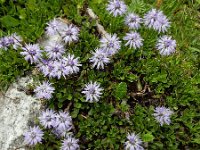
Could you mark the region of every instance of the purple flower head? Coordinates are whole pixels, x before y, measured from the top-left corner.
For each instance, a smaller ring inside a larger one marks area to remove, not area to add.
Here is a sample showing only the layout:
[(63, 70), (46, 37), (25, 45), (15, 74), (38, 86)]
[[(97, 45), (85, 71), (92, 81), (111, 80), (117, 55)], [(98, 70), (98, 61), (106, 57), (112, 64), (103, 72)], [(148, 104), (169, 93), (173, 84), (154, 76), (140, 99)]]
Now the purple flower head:
[(58, 69), (60, 62), (61, 61), (55, 60), (57, 61), (47, 60), (49, 59), (45, 60), (47, 59), (42, 59), (41, 62), (38, 63), (37, 66), (41, 72), (42, 72), (44, 76), (52, 77), (55, 78), (55, 77), (60, 78), (62, 74), (60, 73), (63, 72)]
[(66, 68), (62, 62), (63, 61), (55, 61), (54, 63), (55, 67), (54, 70), (52, 70), (51, 76), (54, 77), (55, 77), (59, 79), (63, 76), (65, 79), (65, 76), (69, 74), (68, 71), (67, 69), (66, 71)]
[(105, 53), (104, 52), (102, 49), (97, 49), (95, 50), (97, 51), (93, 52), (93, 56), (90, 58), (90, 62), (91, 62), (94, 64), (92, 65), (93, 69), (96, 65), (97, 69), (104, 69), (104, 65), (109, 63), (110, 62), (110, 58), (107, 57), (109, 56)]
[(79, 32), (79, 28), (78, 28), (75, 26), (71, 24), (69, 25), (67, 25), (61, 33), (62, 36), (65, 43), (69, 43), (70, 45), (70, 43), (78, 41)]
[(79, 140), (74, 138), (71, 136), (67, 136), (62, 142), (61, 150), (76, 150), (80, 149), (78, 143)]
[(24, 140), (26, 144), (31, 145), (29, 146), (36, 145), (37, 143), (41, 143), (43, 138), (44, 133), (43, 132), (38, 126), (33, 126), (35, 127), (30, 127), (29, 131), (27, 131), (24, 135)]
[(65, 129), (61, 129), (53, 128), (52, 132), (55, 136), (56, 134), (57, 139), (58, 138), (66, 137), (68, 135), (69, 131)]
[(64, 53), (65, 51), (64, 47), (61, 43), (51, 42), (53, 43), (48, 43), (50, 44), (46, 46), (45, 49), (45, 50), (47, 53), (48, 58), (53, 60), (58, 59), (60, 59)]
[(12, 35), (11, 33), (10, 39), (12, 43), (14, 49), (16, 50), (20, 47), (23, 45), (21, 45), (22, 39), (22, 37), (18, 35), (16, 34), (18, 33), (13, 33)]
[(2, 49), (7, 50), (10, 45), (11, 45), (9, 41), (9, 38), (7, 37), (2, 37), (0, 40), (0, 49)]
[(171, 38), (173, 37), (164, 35), (163, 37), (162, 35), (162, 37), (158, 39), (156, 46), (157, 49), (159, 50), (161, 55), (169, 55), (174, 52), (175, 52), (176, 48), (176, 41)]
[(56, 118), (54, 122), (54, 129), (58, 130), (56, 131), (60, 131), (64, 132), (68, 131), (72, 129), (72, 121), (71, 117), (68, 112), (64, 112), (60, 111), (56, 116)]
[(37, 63), (42, 56), (42, 50), (41, 52), (40, 48), (38, 44), (26, 44), (25, 47), (21, 48), (25, 51), (19, 53), (24, 56), (25, 56), (25, 60), (30, 61), (31, 65), (33, 63)]
[(111, 12), (109, 13), (112, 14), (116, 17), (116, 16), (120, 16), (124, 14), (126, 12), (127, 8), (127, 7), (123, 1), (119, 0), (110, 0), (108, 5), (107, 6), (107, 11)]
[(15, 33), (14, 33), (9, 36), (4, 37), (0, 39), (0, 48), (4, 48), (2, 49), (7, 50), (9, 46), (13, 46), (13, 47), (16, 51), (18, 47), (21, 47), (22, 38)]
[[(49, 66), (51, 63), (50, 64), (51, 61), (47, 59), (43, 59), (39, 62), (38, 62), (37, 66), (40, 71), (45, 75), (43, 76), (47, 76), (49, 73)], [(52, 61), (52, 63), (53, 63), (53, 62)]]
[(127, 46), (129, 46), (131, 48), (135, 48), (133, 49), (140, 48), (143, 44), (143, 40), (140, 35), (140, 34), (136, 32), (132, 32), (131, 30), (131, 32), (126, 34), (126, 35), (123, 39), (128, 42), (124, 45)]
[(49, 21), (50, 22), (46, 24), (48, 25), (46, 28), (46, 34), (49, 36), (56, 35), (60, 33), (63, 29), (65, 25), (66, 24), (62, 23), (59, 19), (54, 18), (53, 20)]
[(50, 128), (54, 126), (53, 122), (54, 124), (56, 117), (55, 111), (48, 109), (45, 111), (43, 111), (39, 117), (40, 123), (46, 128)]
[(160, 124), (162, 127), (164, 123), (165, 124), (169, 125), (171, 122), (170, 117), (173, 113), (173, 111), (172, 111), (168, 108), (161, 106), (163, 107), (157, 107), (155, 108), (153, 116), (154, 116), (156, 120), (160, 123)]
[(96, 82), (92, 83), (94, 82), (89, 82), (91, 83), (86, 84), (84, 90), (82, 91), (83, 95), (84, 93), (86, 97), (86, 101), (91, 103), (96, 102), (98, 102), (100, 97), (102, 94), (103, 89), (101, 87), (100, 89), (100, 84), (99, 84)]
[(161, 32), (166, 32), (169, 27), (170, 27), (170, 23), (167, 18), (163, 13), (164, 12), (154, 9), (151, 10), (145, 14), (144, 19), (144, 23), (147, 27), (152, 28), (155, 30), (156, 30), (160, 33)]
[(100, 43), (100, 48), (104, 49), (105, 53), (107, 53), (108, 56), (111, 56), (115, 54), (120, 49), (121, 45), (121, 41), (119, 41), (119, 39), (116, 34), (110, 35), (112, 34), (107, 34), (101, 38)]
[(80, 72), (79, 71), (79, 67), (82, 66), (79, 62), (79, 58), (77, 57), (76, 59), (74, 55), (68, 54), (67, 58), (63, 57), (62, 62), (64, 65), (68, 73), (68, 74), (72, 74)]
[(37, 88), (33, 91), (36, 93), (36, 97), (39, 99), (50, 99), (51, 98), (53, 93), (54, 93), (55, 88), (51, 86), (51, 83), (47, 82), (43, 82), (43, 83), (36, 87)]
[(142, 19), (136, 14), (135, 13), (131, 13), (127, 15), (125, 19), (125, 24), (128, 25), (129, 29), (139, 29), (141, 25), (140, 24), (142, 23)]
[(142, 142), (142, 141), (139, 137), (139, 136), (134, 133), (130, 133), (132, 134), (128, 134), (127, 139), (129, 140), (125, 142), (125, 150), (143, 150), (145, 149), (141, 146)]

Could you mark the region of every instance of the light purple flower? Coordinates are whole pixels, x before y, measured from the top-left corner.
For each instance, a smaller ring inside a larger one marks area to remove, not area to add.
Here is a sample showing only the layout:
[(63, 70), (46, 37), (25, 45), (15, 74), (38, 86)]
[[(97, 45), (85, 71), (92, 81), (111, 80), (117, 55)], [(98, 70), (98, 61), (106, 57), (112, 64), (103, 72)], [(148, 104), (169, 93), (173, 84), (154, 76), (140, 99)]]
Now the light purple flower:
[(14, 33), (9, 36), (2, 37), (0, 40), (0, 48), (4, 48), (2, 49), (7, 50), (9, 46), (13, 46), (13, 47), (16, 51), (18, 47), (21, 47), (22, 38), (18, 35), (15, 33)]
[(19, 53), (24, 56), (25, 56), (25, 60), (30, 61), (31, 65), (33, 63), (37, 63), (42, 56), (42, 50), (41, 52), (40, 48), (38, 44), (26, 44), (25, 47), (21, 48), (25, 51)]
[(45, 110), (47, 111), (42, 111), (41, 115), (39, 117), (40, 123), (46, 128), (50, 128), (54, 126), (54, 124), (52, 123), (54, 123), (56, 118), (56, 114), (55, 111), (54, 111), (50, 109)]
[(154, 9), (151, 10), (145, 14), (144, 19), (144, 23), (147, 27), (152, 28), (155, 30), (156, 30), (160, 33), (161, 32), (166, 32), (169, 27), (170, 27), (170, 23), (167, 18), (163, 13), (164, 12)]
[(14, 33), (9, 36), (12, 43), (13, 48), (16, 50), (20, 47), (23, 45), (21, 45), (22, 39), (22, 37), (18, 35), (16, 34), (18, 33)]
[(127, 8), (127, 7), (123, 1), (119, 0), (110, 0), (108, 5), (107, 6), (107, 11), (111, 12), (109, 13), (112, 14), (116, 17), (116, 16), (120, 16), (124, 14), (126, 12)]
[(128, 134), (127, 139), (129, 140), (125, 142), (125, 150), (144, 150), (144, 148), (140, 145), (142, 145), (142, 141), (139, 137), (139, 136), (134, 133), (130, 133), (132, 134)]
[(38, 63), (37, 66), (41, 72), (42, 72), (44, 76), (47, 76), (51, 78), (52, 76), (52, 78), (56, 78), (56, 76), (59, 80), (61, 77), (62, 76), (66, 77), (64, 76), (67, 75), (68, 75), (68, 70), (66, 74), (64, 71), (65, 67), (61, 61), (57, 60), (54, 61), (46, 59), (42, 59), (41, 62)]
[(123, 39), (128, 42), (124, 45), (126, 46), (129, 46), (131, 48), (135, 48), (133, 49), (140, 48), (142, 45), (143, 47), (143, 40), (140, 35), (139, 33), (131, 31), (132, 32), (126, 33), (126, 35)]
[(168, 108), (161, 106), (163, 107), (157, 107), (155, 108), (153, 116), (155, 117), (155, 118), (160, 124), (162, 126), (165, 124), (169, 125), (171, 122), (170, 117), (173, 113), (173, 111), (172, 111)]
[(65, 51), (64, 47), (61, 43), (57, 42), (53, 42), (49, 43), (45, 48), (46, 53), (47, 51), (47, 56), (48, 58), (53, 60), (61, 58)]
[(66, 63), (65, 65), (63, 58), (64, 59), (63, 57), (62, 60), (58, 61), (55, 61), (55, 69), (53, 73), (55, 78), (56, 77), (59, 79), (63, 76), (65, 79), (67, 75), (68, 76), (70, 74), (69, 71), (70, 73), (69, 68), (66, 67)]
[(111, 56), (118, 52), (118, 50), (119, 50), (121, 46), (121, 42), (117, 36), (117, 34), (112, 34), (114, 35), (108, 34), (104, 35), (100, 40), (100, 48), (104, 49), (104, 52), (109, 56)]
[(82, 66), (79, 62), (79, 58), (75, 58), (74, 55), (70, 55), (70, 54), (66, 57), (61, 57), (60, 60), (51, 61), (47, 60), (43, 60), (43, 62), (38, 65), (39, 68), (45, 76), (47, 76), (55, 78), (55, 77), (59, 79), (63, 76), (65, 79), (66, 77), (67, 76), (79, 72), (79, 67)]
[(68, 131), (72, 129), (72, 124), (73, 126), (72, 121), (72, 119), (68, 112), (64, 112), (60, 111), (56, 116), (56, 118), (53, 124), (54, 124), (54, 128), (58, 131), (63, 131), (61, 132), (65, 131), (64, 132)]
[(67, 136), (62, 142), (61, 150), (76, 150), (80, 149), (78, 143), (79, 140), (74, 138), (71, 136)]
[(93, 69), (96, 65), (97, 69), (104, 69), (104, 65), (109, 63), (110, 62), (110, 58), (107, 57), (109, 56), (105, 53), (104, 52), (102, 49), (98, 49), (98, 48), (94, 51), (96, 52), (91, 53), (94, 55), (90, 58), (90, 62), (91, 62), (94, 64), (92, 65)]
[(63, 57), (62, 62), (67, 70), (68, 70), (68, 74), (72, 74), (80, 72), (79, 71), (79, 67), (82, 66), (79, 62), (79, 57), (75, 58), (76, 57), (72, 54), (73, 55), (69, 54), (68, 55), (67, 57)]
[(36, 87), (36, 89), (34, 89), (35, 94), (36, 92), (36, 97), (39, 99), (50, 99), (51, 98), (53, 93), (54, 93), (55, 88), (51, 86), (51, 83), (47, 82), (44, 81), (43, 83)]
[(43, 76), (48, 76), (50, 72), (54, 69), (54, 65), (51, 64), (55, 64), (53, 63), (55, 62), (48, 59), (43, 59), (39, 62), (38, 62), (37, 66), (40, 71), (45, 75)]
[(29, 131), (27, 131), (24, 135), (24, 140), (26, 144), (31, 145), (29, 146), (36, 145), (37, 143), (41, 143), (43, 138), (44, 133), (43, 132), (38, 126), (33, 126), (35, 127), (30, 127)]
[(103, 89), (101, 87), (100, 89), (100, 84), (99, 84), (96, 82), (92, 83), (94, 82), (89, 82), (91, 83), (86, 84), (83, 91), (82, 90), (83, 95), (84, 93), (86, 97), (86, 101), (91, 103), (96, 102), (98, 102), (100, 98), (100, 97), (102, 94)]
[(125, 20), (125, 24), (128, 25), (129, 29), (139, 29), (141, 25), (142, 21), (143, 20), (139, 17), (140, 16), (134, 13), (130, 13), (126, 16)]
[(54, 19), (48, 22), (47, 24), (48, 26), (46, 28), (46, 34), (49, 36), (60, 34), (60, 33), (63, 29), (65, 25), (65, 24), (61, 22), (58, 18), (54, 18)]
[(71, 24), (69, 25), (67, 25), (61, 33), (62, 36), (65, 43), (69, 43), (70, 45), (70, 43), (78, 41), (79, 32), (79, 28), (78, 28), (75, 26)]
[(164, 35), (163, 37), (162, 35), (162, 37), (158, 39), (156, 46), (157, 49), (159, 50), (161, 55), (169, 55), (174, 52), (175, 52), (176, 48), (176, 41), (171, 38), (173, 37)]
[(10, 45), (11, 45), (9, 41), (8, 37), (3, 37), (1, 38), (0, 39), (0, 49), (2, 49), (7, 50)]
[(69, 132), (69, 131), (65, 129), (60, 129), (54, 128), (53, 127), (52, 132), (57, 138), (62, 138), (67, 136)]

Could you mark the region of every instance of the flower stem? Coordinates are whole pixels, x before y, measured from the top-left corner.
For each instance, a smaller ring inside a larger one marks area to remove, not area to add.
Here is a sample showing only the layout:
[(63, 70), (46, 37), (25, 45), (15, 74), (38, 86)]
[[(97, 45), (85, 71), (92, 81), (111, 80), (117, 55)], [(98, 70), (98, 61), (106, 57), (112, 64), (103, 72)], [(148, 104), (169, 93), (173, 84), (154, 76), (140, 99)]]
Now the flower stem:
[(159, 9), (163, 2), (163, 0), (157, 0), (156, 5), (157, 8)]

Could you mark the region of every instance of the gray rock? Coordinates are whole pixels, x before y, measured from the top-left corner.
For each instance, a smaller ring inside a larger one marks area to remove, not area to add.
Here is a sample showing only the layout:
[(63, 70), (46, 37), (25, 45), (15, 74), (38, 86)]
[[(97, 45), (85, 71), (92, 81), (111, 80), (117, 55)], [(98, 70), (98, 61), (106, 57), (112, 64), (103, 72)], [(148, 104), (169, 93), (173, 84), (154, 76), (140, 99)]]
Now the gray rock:
[(33, 97), (29, 95), (27, 95), (25, 91), (28, 84), (32, 83), (33, 79), (30, 77), (25, 77), (18, 79), (18, 81), (17, 82), (12, 84), (9, 88), (5, 94), (1, 93), (0, 98), (0, 150), (24, 150), (26, 149), (23, 140), (23, 134), (28, 130), (29, 126), (29, 125), (33, 124), (33, 122), (38, 115), (42, 106), (41, 102)]

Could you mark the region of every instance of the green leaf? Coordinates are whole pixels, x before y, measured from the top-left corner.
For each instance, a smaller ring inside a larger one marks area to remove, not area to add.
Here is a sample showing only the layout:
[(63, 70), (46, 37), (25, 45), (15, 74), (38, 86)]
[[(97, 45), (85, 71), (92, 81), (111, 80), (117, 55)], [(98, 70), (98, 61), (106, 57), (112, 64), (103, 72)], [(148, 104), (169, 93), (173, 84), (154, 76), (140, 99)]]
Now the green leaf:
[(115, 98), (117, 98), (119, 100), (126, 97), (127, 91), (127, 84), (124, 82), (119, 83), (116, 87), (115, 94), (114, 92), (115, 96), (114, 94)]
[(189, 47), (189, 49), (193, 52), (199, 52), (200, 54), (200, 49), (193, 47)]
[(59, 102), (58, 105), (59, 108), (62, 108), (63, 104), (62, 102)]
[(79, 109), (74, 109), (74, 110), (71, 114), (72, 119), (73, 118), (76, 118), (79, 112)]
[(200, 144), (200, 138), (195, 138), (195, 140), (194, 138), (192, 142), (195, 143)]
[(137, 80), (138, 78), (136, 75), (132, 74), (131, 73), (128, 77), (128, 81), (132, 82)]
[(198, 0), (197, 1), (200, 5), (200, 0)]
[(81, 108), (82, 106), (82, 104), (80, 103), (75, 103), (74, 106), (76, 108)]
[(11, 16), (8, 15), (3, 17), (0, 19), (0, 23), (1, 22), (3, 26), (8, 27), (14, 27), (20, 24), (19, 22), (20, 21), (16, 19)]
[(67, 97), (68, 100), (72, 100), (72, 95), (70, 93)]
[(154, 136), (150, 133), (146, 133), (148, 134), (144, 134), (142, 137), (143, 141), (145, 142), (149, 142), (154, 140)]

